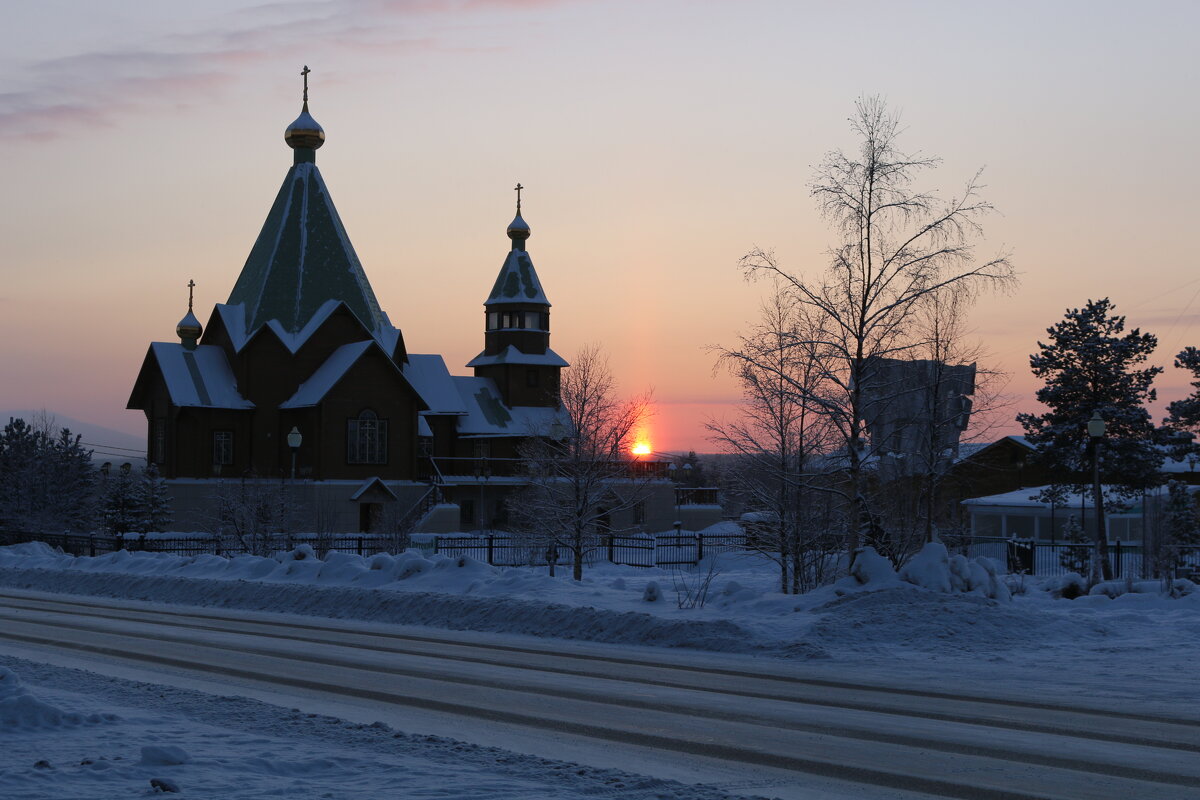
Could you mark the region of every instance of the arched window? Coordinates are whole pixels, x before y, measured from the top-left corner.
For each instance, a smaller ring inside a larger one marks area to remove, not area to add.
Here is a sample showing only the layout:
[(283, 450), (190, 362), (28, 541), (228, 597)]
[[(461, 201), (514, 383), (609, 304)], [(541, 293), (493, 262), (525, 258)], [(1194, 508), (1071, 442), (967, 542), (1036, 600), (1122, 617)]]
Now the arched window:
[(347, 462), (353, 464), (387, 464), (387, 420), (381, 420), (371, 409), (364, 409), (358, 417), (347, 420)]

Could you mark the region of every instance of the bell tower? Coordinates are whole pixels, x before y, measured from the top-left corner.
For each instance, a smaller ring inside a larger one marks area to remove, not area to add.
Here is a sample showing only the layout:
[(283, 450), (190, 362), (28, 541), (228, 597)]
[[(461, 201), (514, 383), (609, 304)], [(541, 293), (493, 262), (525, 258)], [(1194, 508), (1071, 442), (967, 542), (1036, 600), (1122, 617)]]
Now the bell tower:
[(550, 306), (526, 248), (531, 231), (521, 214), (521, 193), (525, 187), (517, 183), (517, 213), (506, 230), (512, 245), (485, 304), (485, 349), (466, 366), (473, 368), (475, 376), (490, 378), (496, 383), (507, 406), (557, 406), (560, 369), (569, 365), (549, 348), (550, 328)]

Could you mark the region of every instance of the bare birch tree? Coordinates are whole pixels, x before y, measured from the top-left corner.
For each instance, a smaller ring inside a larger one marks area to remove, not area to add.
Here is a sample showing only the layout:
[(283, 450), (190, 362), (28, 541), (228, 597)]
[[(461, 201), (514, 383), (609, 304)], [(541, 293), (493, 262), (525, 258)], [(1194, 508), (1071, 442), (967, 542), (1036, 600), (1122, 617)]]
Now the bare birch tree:
[(789, 299), (819, 324), (808, 345), (824, 355), (821, 391), (804, 398), (818, 408), (838, 437), (844, 460), (847, 545), (852, 553), (858, 549), (867, 500), (864, 496), (864, 464), (871, 456), (864, 426), (866, 400), (862, 386), (870, 381), (871, 363), (879, 358), (901, 358), (913, 348), (912, 324), (922, 303), (952, 286), (970, 297), (985, 289), (1008, 287), (1016, 278), (1006, 254), (978, 260), (973, 245), (982, 232), (979, 221), (994, 208), (979, 197), (979, 174), (966, 183), (960, 196), (944, 201), (913, 186), (918, 175), (938, 165), (940, 160), (899, 150), (899, 117), (878, 97), (858, 100), (850, 126), (860, 141), (858, 153), (829, 152), (818, 167), (810, 188), (823, 214), (841, 239), (830, 251), (831, 262), (823, 275), (813, 278), (787, 271), (772, 252), (756, 248), (740, 260), (746, 276), (768, 275), (783, 280)]
[(735, 419), (706, 422), (710, 440), (735, 457), (737, 466), (731, 477), (731, 486), (764, 516), (746, 541), (779, 565), (781, 593), (805, 591), (814, 579), (819, 579), (824, 559), (828, 552), (825, 527), (811, 524), (812, 493), (810, 463), (813, 455), (824, 451), (828, 438), (824, 417), (816, 413), (808, 398), (820, 392), (822, 367), (819, 355), (811, 345), (812, 337), (804, 334), (805, 322), (777, 281), (774, 292), (762, 303), (759, 322), (732, 349), (714, 348), (718, 356), (718, 368), (726, 368), (737, 378), (742, 390), (742, 401)]
[(603, 536), (617, 532), (612, 518), (642, 502), (646, 495), (648, 477), (637, 473), (636, 463), (628, 456), (635, 432), (648, 415), (650, 397), (646, 394), (626, 400), (618, 398), (614, 377), (599, 346), (588, 345), (573, 359), (571, 367), (563, 371), (559, 386), (560, 430), (543, 430), (528, 438), (519, 451), (526, 468), (527, 487), (509, 498), (508, 506), (516, 528), (544, 548), (552, 570), (560, 550), (571, 554), (574, 580), (582, 580), (583, 563), (601, 544)]

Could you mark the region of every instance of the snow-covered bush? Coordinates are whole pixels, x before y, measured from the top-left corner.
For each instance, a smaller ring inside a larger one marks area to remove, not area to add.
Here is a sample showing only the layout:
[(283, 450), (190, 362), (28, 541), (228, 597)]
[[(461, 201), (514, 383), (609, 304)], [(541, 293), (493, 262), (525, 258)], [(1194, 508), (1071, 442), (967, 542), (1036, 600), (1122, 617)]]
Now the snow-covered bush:
[(657, 602), (661, 600), (662, 595), (660, 587), (656, 581), (649, 581), (646, 585), (643, 592), (642, 600), (646, 602)]

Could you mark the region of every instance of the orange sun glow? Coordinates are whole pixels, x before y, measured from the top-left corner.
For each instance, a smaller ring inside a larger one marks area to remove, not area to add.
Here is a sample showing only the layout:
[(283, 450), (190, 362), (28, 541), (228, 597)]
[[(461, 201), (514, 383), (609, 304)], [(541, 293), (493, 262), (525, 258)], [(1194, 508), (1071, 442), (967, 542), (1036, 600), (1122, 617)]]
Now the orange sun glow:
[(652, 451), (650, 444), (646, 441), (637, 441), (630, 450), (633, 455), (649, 455)]

